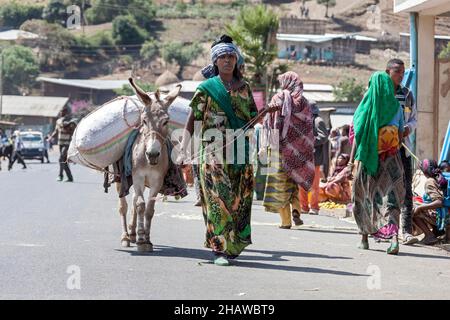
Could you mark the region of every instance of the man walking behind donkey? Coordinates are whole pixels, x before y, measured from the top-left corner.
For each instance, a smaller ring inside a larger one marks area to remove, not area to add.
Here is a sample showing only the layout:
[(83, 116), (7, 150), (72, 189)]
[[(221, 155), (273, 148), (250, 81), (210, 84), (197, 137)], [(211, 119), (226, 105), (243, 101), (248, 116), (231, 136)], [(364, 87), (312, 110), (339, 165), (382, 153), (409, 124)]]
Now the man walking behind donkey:
[(66, 174), (67, 178), (64, 182), (73, 182), (73, 177), (71, 171), (67, 162), (67, 155), (72, 136), (76, 126), (76, 121), (72, 118), (70, 110), (68, 107), (64, 107), (60, 113), (60, 118), (57, 120), (56, 125), (54, 132), (50, 135), (50, 140), (54, 138), (57, 134), (58, 138), (58, 143), (60, 151), (59, 166), (60, 166), (59, 175), (56, 181), (63, 181), (63, 172), (67, 173)]

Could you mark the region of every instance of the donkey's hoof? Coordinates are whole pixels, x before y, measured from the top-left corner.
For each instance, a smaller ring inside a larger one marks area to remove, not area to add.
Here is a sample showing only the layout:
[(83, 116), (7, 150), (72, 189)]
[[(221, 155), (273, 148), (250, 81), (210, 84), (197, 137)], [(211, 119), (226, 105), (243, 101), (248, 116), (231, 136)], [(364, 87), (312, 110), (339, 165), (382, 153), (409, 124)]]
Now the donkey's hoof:
[(138, 252), (152, 252), (153, 250), (153, 245), (150, 243), (145, 243), (141, 244), (138, 244), (137, 247)]
[(121, 242), (122, 247), (130, 247), (130, 240), (126, 239), (123, 239)]
[(130, 235), (130, 242), (134, 244), (136, 243), (136, 239), (137, 239), (136, 235)]

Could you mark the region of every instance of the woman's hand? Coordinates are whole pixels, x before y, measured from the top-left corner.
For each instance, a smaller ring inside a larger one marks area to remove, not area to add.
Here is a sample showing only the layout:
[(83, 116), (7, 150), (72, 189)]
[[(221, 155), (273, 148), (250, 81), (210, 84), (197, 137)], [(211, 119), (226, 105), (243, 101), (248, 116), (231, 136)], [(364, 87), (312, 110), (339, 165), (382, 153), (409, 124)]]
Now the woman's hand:
[(263, 110), (264, 111), (267, 113), (273, 113), (281, 110), (281, 107), (277, 106), (278, 105), (269, 104), (268, 107)]

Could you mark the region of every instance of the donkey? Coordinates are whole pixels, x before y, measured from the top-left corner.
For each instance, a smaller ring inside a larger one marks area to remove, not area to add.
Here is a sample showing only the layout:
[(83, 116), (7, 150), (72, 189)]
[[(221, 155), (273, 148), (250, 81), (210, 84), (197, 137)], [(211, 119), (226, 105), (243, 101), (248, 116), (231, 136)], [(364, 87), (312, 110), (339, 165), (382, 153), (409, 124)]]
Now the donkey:
[[(154, 213), (155, 200), (163, 184), (164, 179), (169, 167), (169, 153), (167, 148), (166, 141), (169, 132), (168, 129), (169, 119), (168, 108), (178, 95), (182, 86), (179, 85), (166, 96), (162, 97), (158, 89), (154, 94), (146, 93), (134, 82), (132, 78), (128, 79), (137, 96), (145, 106), (141, 113), (141, 126), (136, 139), (132, 147), (132, 174), (134, 193), (132, 199), (132, 221), (127, 232), (127, 221), (126, 217), (128, 209), (128, 205), (125, 197), (119, 199), (119, 210), (122, 222), (122, 236), (121, 243), (123, 247), (129, 247), (130, 243), (136, 243), (138, 251), (147, 252), (153, 251), (153, 246), (150, 240), (150, 233), (151, 223)], [(150, 188), (149, 198), (146, 203), (144, 197), (144, 192), (146, 187)], [(115, 184), (118, 192), (120, 189), (120, 183)], [(136, 237), (136, 226), (137, 228), (137, 240)]]

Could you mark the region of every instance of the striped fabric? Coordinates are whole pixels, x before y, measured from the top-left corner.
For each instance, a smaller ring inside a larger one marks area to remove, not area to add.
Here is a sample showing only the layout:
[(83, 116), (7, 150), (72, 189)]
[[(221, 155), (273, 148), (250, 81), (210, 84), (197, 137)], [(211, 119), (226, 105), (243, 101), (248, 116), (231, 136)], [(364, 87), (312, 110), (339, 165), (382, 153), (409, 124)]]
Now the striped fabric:
[(267, 179), (263, 205), (268, 212), (278, 213), (280, 209), (293, 202), (296, 197), (298, 197), (298, 185), (294, 181), (286, 172), (281, 165), (279, 153), (269, 150), (269, 155), (270, 159), (279, 159), (271, 162), (271, 170), (274, 170), (268, 174)]

